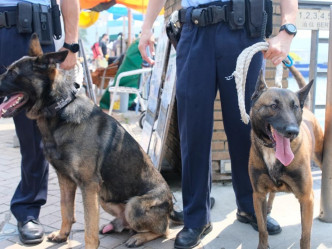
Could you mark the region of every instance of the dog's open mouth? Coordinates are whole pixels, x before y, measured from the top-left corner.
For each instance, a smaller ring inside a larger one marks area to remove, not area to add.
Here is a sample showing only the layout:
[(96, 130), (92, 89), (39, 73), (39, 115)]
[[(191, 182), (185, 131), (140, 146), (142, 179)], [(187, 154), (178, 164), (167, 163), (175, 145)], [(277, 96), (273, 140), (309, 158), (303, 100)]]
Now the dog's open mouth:
[(267, 124), (266, 129), (267, 134), (272, 142), (275, 148), (275, 155), (278, 160), (284, 165), (287, 166), (291, 163), (294, 158), (294, 155), (291, 149), (291, 139), (293, 138), (288, 138), (282, 135), (269, 124)]
[(0, 105), (0, 118), (3, 117), (5, 118), (12, 117), (17, 109), (24, 105), (27, 101), (28, 100), (23, 93), (18, 93), (8, 96), (6, 96)]

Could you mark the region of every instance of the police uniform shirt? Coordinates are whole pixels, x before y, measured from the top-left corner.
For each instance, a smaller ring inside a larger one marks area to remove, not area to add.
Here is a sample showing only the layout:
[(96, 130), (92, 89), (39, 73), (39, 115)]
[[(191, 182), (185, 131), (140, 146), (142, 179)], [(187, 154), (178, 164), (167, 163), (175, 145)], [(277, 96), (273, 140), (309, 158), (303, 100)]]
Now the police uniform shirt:
[[(198, 6), (199, 5), (206, 4), (211, 2), (215, 2), (215, 0), (187, 0), (182, 0), (181, 4), (183, 8), (194, 7)], [(221, 2), (227, 2), (231, 0), (229, 0), (218, 0)]]
[(27, 2), (40, 4), (45, 5), (50, 5), (50, 0), (0, 0), (0, 7), (6, 7), (15, 6), (20, 2)]

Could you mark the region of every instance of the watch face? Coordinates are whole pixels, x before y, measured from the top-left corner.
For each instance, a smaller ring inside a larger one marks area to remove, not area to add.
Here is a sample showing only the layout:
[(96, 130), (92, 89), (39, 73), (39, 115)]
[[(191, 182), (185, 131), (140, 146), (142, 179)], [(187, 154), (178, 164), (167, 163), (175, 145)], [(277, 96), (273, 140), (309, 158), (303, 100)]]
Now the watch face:
[(71, 44), (71, 50), (74, 54), (75, 53), (79, 51), (79, 44)]
[(296, 33), (297, 31), (296, 27), (294, 26), (296, 25), (291, 24), (287, 24), (286, 29), (287, 27), (287, 30), (291, 33)]

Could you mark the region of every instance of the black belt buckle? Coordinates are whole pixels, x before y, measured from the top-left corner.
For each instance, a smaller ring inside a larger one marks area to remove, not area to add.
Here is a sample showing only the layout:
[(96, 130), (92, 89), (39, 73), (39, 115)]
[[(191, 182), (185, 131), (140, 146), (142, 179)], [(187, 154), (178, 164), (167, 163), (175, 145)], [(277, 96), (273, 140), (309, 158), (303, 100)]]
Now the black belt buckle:
[(5, 12), (0, 12), (0, 28), (4, 28), (3, 27), (7, 28), (11, 27), (8, 25), (7, 18), (7, 11), (3, 11)]

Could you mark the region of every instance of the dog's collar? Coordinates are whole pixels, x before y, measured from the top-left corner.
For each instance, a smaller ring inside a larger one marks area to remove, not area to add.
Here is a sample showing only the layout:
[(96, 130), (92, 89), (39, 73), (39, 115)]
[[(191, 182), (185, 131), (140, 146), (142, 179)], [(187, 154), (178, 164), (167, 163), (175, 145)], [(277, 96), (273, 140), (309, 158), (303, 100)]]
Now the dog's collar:
[(75, 82), (73, 85), (75, 87), (72, 87), (71, 94), (65, 99), (61, 99), (58, 101), (57, 101), (49, 106), (44, 108), (43, 111), (44, 115), (48, 117), (50, 117), (55, 116), (57, 112), (58, 112), (72, 102), (76, 97), (76, 95), (80, 86), (79, 85), (79, 84)]
[(275, 147), (275, 143), (274, 142), (268, 143), (261, 139), (256, 135), (254, 133), (254, 139), (260, 144), (264, 146), (269, 148), (273, 148)]

